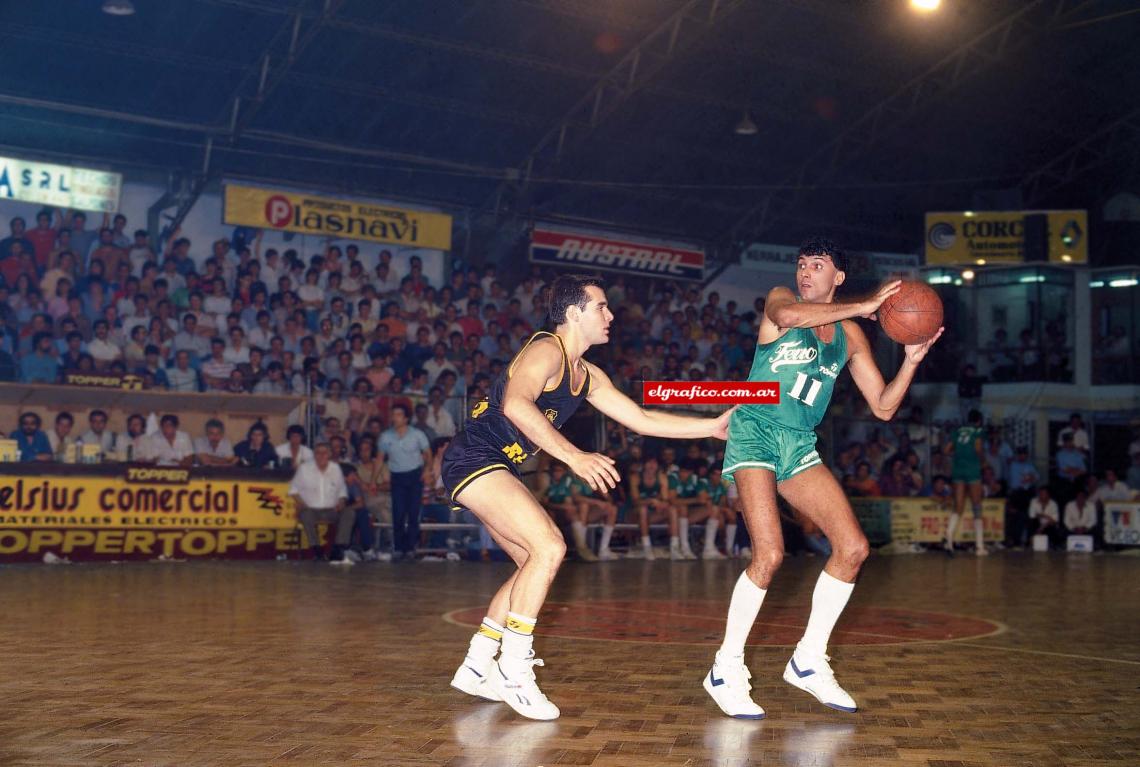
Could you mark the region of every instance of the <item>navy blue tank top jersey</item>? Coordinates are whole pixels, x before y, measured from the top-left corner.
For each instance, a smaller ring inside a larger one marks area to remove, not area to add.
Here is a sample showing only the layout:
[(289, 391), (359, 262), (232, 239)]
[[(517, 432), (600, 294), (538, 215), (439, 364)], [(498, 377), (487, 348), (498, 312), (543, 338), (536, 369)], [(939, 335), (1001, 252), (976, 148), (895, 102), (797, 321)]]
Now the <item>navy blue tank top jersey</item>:
[(590, 375), (587, 368), (578, 390), (573, 390), (571, 370), (563, 341), (557, 334), (541, 331), (534, 334), (495, 381), (488, 396), (473, 407), (464, 429), (468, 441), (486, 444), (502, 452), (515, 464), (519, 464), (537, 450), (532, 442), (504, 415), (503, 406), (507, 384), (523, 352), (538, 338), (549, 335), (557, 340), (562, 351), (563, 362), (560, 379), (554, 387), (544, 389), (534, 404), (557, 429), (561, 428), (586, 398), (590, 390)]

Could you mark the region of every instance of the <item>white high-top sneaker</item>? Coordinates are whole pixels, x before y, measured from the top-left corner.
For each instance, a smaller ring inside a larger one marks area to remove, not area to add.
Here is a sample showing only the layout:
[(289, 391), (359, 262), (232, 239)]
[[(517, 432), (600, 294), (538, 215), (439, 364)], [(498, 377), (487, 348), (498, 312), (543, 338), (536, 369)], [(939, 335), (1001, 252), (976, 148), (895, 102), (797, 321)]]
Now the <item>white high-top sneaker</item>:
[(743, 719), (761, 719), (765, 717), (765, 711), (750, 698), (751, 685), (749, 681), (751, 675), (741, 656), (725, 658), (718, 650), (712, 667), (706, 676), (703, 683), (704, 688), (724, 713), (731, 717)]
[[(522, 668), (510, 668), (519, 663), (515, 659), (502, 659), (492, 666), (488, 677), (490, 688), (517, 713), (527, 718), (537, 720), (552, 720), (560, 717), (560, 710), (541, 691), (537, 685), (533, 667), (545, 665), (541, 659), (534, 658), (533, 654), (523, 662)], [(507, 668), (503, 668), (505, 660)]]
[(783, 677), (786, 682), (810, 694), (825, 706), (841, 711), (852, 713), (857, 710), (857, 705), (848, 693), (839, 686), (829, 664), (830, 658), (826, 655), (810, 656), (797, 648), (785, 669)]
[(465, 657), (464, 661), (456, 671), (450, 684), (454, 688), (470, 695), (490, 701), (501, 701), (502, 699), (488, 683), (488, 679), (495, 670), (496, 665), (493, 658), (484, 663), (480, 663), (469, 657)]

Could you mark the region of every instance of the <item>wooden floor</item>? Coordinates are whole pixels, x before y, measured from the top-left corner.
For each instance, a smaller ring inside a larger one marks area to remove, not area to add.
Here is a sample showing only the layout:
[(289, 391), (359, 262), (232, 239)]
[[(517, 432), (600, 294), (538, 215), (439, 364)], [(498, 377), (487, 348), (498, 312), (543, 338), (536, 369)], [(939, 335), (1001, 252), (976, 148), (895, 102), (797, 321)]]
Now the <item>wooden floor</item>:
[(830, 711), (780, 679), (822, 561), (790, 558), (769, 595), (749, 649), (755, 697), (769, 712), (765, 722), (736, 721), (723, 717), (700, 687), (720, 632), (737, 562), (566, 564), (540, 623), (536, 648), (547, 664), (538, 679), (564, 715), (551, 724), (522, 721), (503, 704), (478, 702), (448, 688), (472, 630), (460, 623), (475, 615), (509, 570), (498, 564), (436, 563), (358, 566), (347, 571), (301, 562), (26, 566), (0, 568), (0, 764), (7, 765), (503, 765), (922, 765), (930, 767), (1140, 765), (1140, 557), (1017, 553), (981, 559), (928, 555), (871, 558), (831, 650), (838, 677), (862, 707), (853, 715)]

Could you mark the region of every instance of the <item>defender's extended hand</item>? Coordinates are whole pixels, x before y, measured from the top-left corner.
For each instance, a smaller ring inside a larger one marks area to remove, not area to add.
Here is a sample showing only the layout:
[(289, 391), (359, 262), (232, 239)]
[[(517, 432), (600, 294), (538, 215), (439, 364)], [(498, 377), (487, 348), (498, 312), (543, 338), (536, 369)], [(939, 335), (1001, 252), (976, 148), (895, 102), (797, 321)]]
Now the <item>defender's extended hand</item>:
[(722, 440), (727, 440), (728, 430), (732, 415), (741, 406), (737, 405), (722, 413), (719, 417), (715, 419), (715, 424), (710, 436)]

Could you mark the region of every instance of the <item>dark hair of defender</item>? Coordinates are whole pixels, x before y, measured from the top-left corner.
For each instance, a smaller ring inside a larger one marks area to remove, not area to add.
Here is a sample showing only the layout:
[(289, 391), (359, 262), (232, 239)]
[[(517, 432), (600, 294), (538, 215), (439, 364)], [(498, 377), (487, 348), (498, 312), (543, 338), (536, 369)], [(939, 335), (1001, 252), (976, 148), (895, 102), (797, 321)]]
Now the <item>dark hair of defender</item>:
[(566, 322), (566, 310), (571, 306), (577, 306), (580, 310), (584, 310), (589, 300), (586, 288), (593, 285), (604, 290), (604, 281), (599, 275), (564, 275), (557, 278), (553, 284), (548, 315), (551, 326), (555, 327)]

